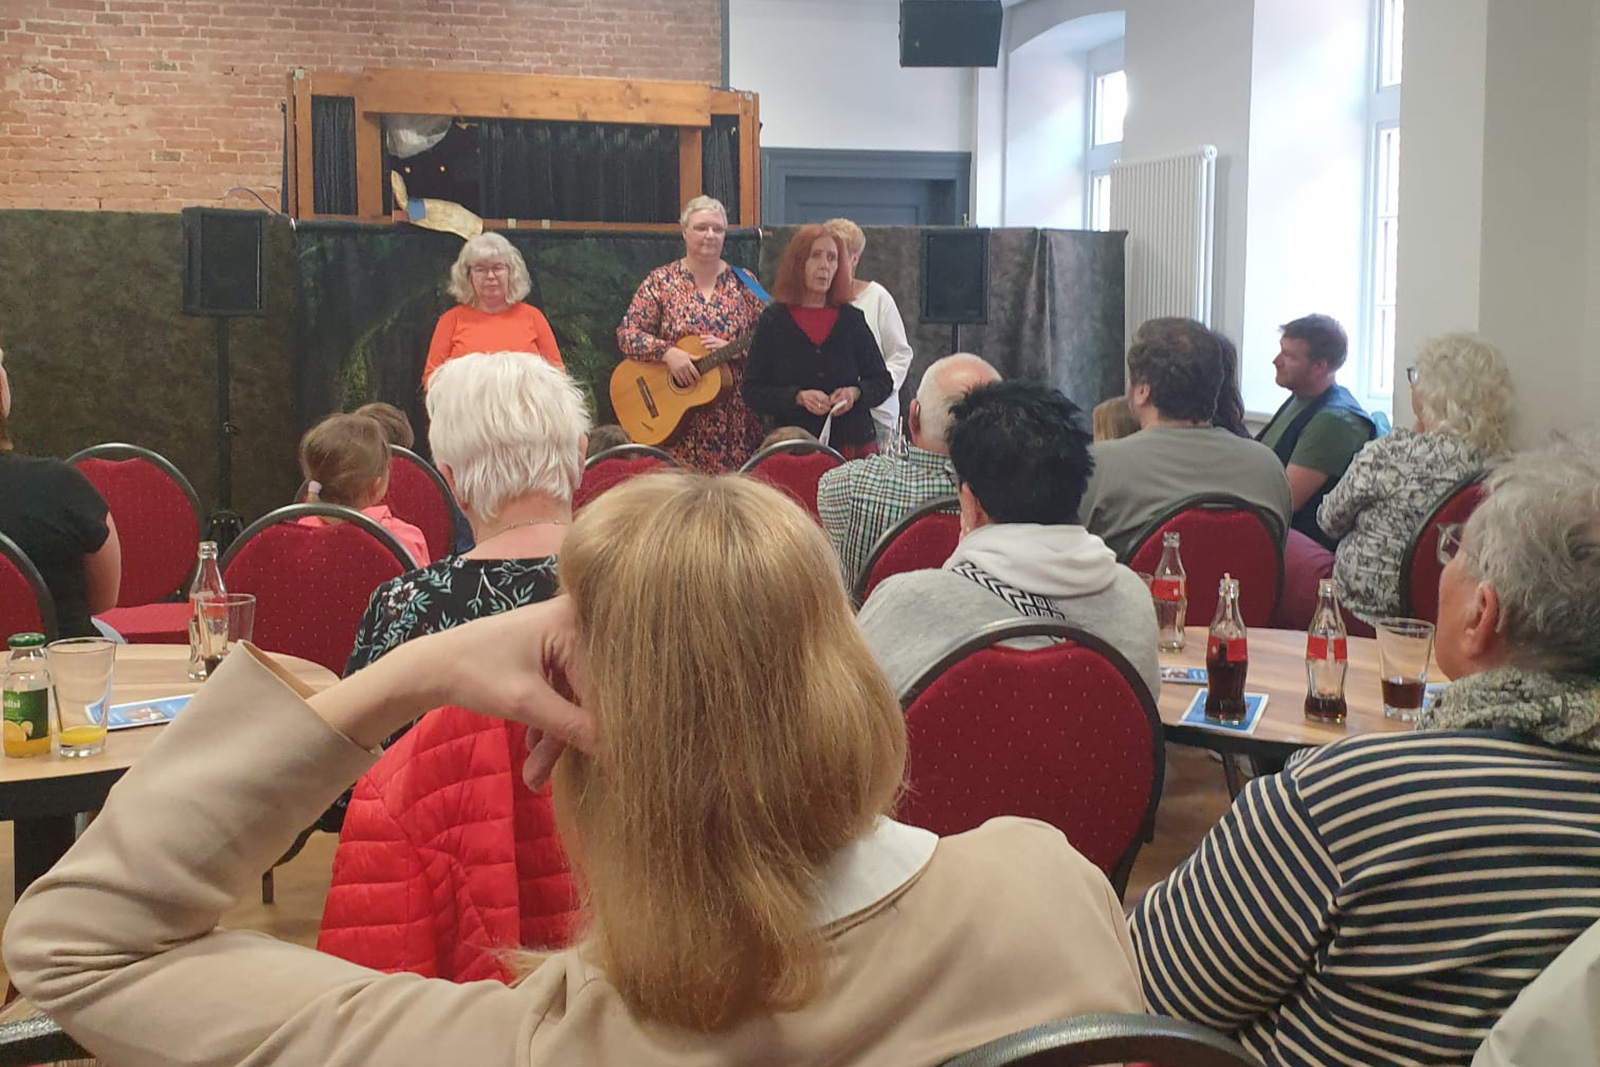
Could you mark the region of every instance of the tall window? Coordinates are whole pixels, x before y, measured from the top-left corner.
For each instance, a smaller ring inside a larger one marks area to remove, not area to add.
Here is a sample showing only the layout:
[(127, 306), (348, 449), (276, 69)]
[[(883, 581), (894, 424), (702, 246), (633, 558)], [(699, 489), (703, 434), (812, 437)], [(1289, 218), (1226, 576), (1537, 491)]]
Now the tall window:
[(1126, 73), (1121, 67), (1122, 42), (1118, 41), (1091, 52), (1090, 76), (1091, 81), (1088, 149), (1087, 153), (1088, 187), (1087, 217), (1090, 229), (1101, 231), (1110, 230), (1110, 168), (1120, 157), (1124, 120), (1128, 103)]
[(1366, 345), (1366, 388), (1370, 396), (1386, 397), (1393, 394), (1396, 358), (1395, 345), (1396, 277), (1399, 214), (1400, 112), (1404, 0), (1376, 0), (1373, 87), (1369, 107), (1369, 120), (1372, 128), (1368, 206), (1368, 248)]

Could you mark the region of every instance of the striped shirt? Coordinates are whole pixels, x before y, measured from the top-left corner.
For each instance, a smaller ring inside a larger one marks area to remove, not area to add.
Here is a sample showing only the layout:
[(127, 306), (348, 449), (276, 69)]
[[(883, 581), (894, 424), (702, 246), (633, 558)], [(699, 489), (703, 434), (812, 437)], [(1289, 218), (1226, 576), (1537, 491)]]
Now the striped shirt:
[(1151, 1010), (1232, 1032), (1269, 1066), (1465, 1063), (1521, 989), (1600, 915), (1600, 758), (1523, 740), (1506, 731), (1473, 730), (1356, 737), (1308, 752), (1281, 773), (1253, 780), (1191, 859), (1145, 896), (1129, 918)]
[(817, 503), (820, 518), (840, 558), (845, 580), (854, 581), (879, 538), (897, 521), (926, 502), (956, 493), (955, 476), (947, 456), (909, 445), (903, 458), (875, 455), (843, 464), (823, 474), (818, 484)]

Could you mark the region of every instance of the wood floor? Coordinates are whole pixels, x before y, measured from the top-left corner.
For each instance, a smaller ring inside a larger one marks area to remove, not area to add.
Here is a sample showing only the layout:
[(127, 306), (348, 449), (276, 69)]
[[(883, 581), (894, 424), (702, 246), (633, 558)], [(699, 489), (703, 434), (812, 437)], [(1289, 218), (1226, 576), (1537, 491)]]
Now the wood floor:
[[(1168, 745), (1166, 783), (1158, 814), (1155, 840), (1143, 846), (1124, 898), (1130, 906), (1147, 887), (1181, 864), (1230, 805), (1220, 763), (1206, 752), (1181, 746)], [(337, 838), (327, 834), (314, 834), (299, 856), (276, 872), (276, 902), (264, 907), (257, 896), (236, 906), (223, 918), (226, 927), (261, 931), (286, 940), (312, 946), (315, 941)], [(5, 824), (0, 851), (0, 885), (10, 886), (12, 864), (10, 826)], [(0, 920), (9, 915), (12, 901), (7, 890), (0, 912)]]

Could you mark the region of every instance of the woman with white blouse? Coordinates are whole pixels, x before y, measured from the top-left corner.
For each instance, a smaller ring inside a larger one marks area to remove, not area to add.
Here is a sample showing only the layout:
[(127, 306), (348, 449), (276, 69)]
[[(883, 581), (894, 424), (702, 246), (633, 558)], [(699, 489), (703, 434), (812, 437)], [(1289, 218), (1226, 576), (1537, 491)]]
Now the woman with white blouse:
[(900, 393), (913, 359), (913, 354), (897, 304), (891, 294), (877, 282), (860, 280), (855, 274), (865, 247), (865, 236), (860, 226), (847, 219), (835, 218), (824, 224), (844, 244), (846, 259), (841, 266), (848, 268), (852, 290), (851, 303), (863, 312), (893, 380), (893, 390), (888, 398), (872, 409), (879, 449), (887, 450), (891, 438), (897, 434), (901, 414)]

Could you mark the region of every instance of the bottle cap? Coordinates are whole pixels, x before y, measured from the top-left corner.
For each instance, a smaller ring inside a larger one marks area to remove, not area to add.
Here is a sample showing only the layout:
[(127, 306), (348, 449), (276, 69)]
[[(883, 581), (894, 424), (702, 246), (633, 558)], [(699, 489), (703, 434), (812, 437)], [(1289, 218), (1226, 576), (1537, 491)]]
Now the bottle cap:
[(12, 649), (44, 647), (47, 639), (44, 634), (35, 632), (26, 632), (11, 635), (8, 639), (8, 647)]

